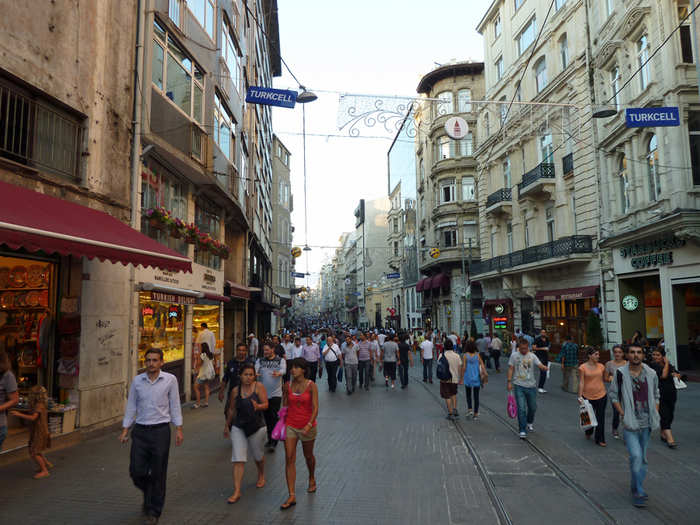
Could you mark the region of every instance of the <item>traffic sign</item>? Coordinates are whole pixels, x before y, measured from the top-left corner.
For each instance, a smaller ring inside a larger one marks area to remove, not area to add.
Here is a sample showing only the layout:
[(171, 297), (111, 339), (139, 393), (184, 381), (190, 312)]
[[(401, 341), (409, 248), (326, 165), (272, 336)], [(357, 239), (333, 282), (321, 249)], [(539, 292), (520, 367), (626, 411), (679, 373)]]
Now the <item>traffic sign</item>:
[(660, 107), (658, 108), (626, 108), (625, 115), (626, 127), (630, 128), (639, 127), (659, 127), (680, 126), (679, 107)]
[(400, 273), (398, 272), (394, 272), (396, 273), (392, 273), (386, 274), (386, 278), (389, 279), (399, 279), (400, 277)]
[(250, 86), (247, 91), (246, 96), (246, 102), (287, 108), (294, 108), (296, 103), (297, 93), (296, 91), (284, 90), (255, 86)]

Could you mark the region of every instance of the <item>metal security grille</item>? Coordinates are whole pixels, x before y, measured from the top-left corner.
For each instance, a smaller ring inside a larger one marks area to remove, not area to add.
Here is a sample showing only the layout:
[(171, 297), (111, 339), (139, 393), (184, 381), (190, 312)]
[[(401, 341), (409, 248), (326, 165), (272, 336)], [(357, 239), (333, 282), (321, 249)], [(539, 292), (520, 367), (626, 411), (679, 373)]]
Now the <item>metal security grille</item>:
[(0, 85), (0, 155), (18, 162), (26, 163), (29, 157), (31, 102), (28, 98), (13, 92), (7, 87)]

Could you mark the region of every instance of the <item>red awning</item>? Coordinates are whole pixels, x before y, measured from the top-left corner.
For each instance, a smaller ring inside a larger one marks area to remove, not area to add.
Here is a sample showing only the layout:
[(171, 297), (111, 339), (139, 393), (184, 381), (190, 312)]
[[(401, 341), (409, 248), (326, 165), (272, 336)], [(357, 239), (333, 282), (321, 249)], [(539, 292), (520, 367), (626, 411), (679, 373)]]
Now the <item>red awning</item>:
[(512, 306), (513, 300), (508, 298), (503, 298), (505, 299), (488, 299), (484, 301), (484, 306), (503, 304), (508, 304)]
[(230, 297), (212, 293), (204, 292), (204, 298), (207, 299), (214, 301), (224, 302), (228, 302), (232, 301)]
[(432, 289), (441, 288), (448, 288), (450, 283), (450, 278), (448, 274), (441, 273), (432, 278)]
[(175, 272), (192, 272), (192, 265), (189, 259), (157, 242), (106, 213), (77, 204), (0, 181), (0, 242), (15, 250), (22, 248), (30, 252), (43, 251), (47, 253), (56, 253), (109, 261), (115, 263), (149, 266)]
[(419, 280), (416, 285), (416, 291), (421, 292), (424, 290), (424, 284), (426, 280), (426, 278), (422, 278), (424, 279)]
[(423, 290), (425, 292), (430, 291), (432, 288), (432, 282), (433, 278), (432, 277), (428, 277), (424, 279)]
[(247, 287), (243, 285), (227, 280), (225, 283), (229, 290), (225, 290), (225, 292), (228, 291), (228, 295), (232, 297), (249, 300), (251, 295), (251, 290)]
[(537, 292), (535, 298), (536, 301), (574, 300), (586, 298), (596, 297), (600, 286), (595, 286), (591, 286), (544, 291)]

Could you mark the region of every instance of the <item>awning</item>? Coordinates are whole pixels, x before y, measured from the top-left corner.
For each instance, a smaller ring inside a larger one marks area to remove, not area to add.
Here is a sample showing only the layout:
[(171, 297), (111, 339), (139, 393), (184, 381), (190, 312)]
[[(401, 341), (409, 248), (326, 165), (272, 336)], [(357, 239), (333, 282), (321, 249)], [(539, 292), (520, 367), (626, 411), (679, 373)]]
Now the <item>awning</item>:
[(544, 291), (537, 292), (535, 298), (536, 301), (574, 300), (586, 298), (596, 297), (600, 286), (595, 286), (591, 286)]
[(232, 281), (226, 280), (225, 283), (225, 288), (224, 290), (225, 294), (231, 297), (249, 300), (251, 295), (251, 290), (247, 287), (243, 285), (236, 283)]
[(429, 277), (424, 279), (423, 290), (425, 292), (430, 291), (432, 288), (432, 282), (433, 278), (431, 277)]
[(212, 293), (204, 292), (204, 298), (212, 301), (221, 302), (230, 302), (231, 298), (230, 297)]
[(357, 311), (359, 308), (359, 306), (355, 306), (347, 310), (349, 314), (350, 313)]
[(448, 288), (450, 283), (450, 278), (447, 274), (441, 273), (432, 278), (432, 289), (443, 288)]
[(106, 213), (67, 201), (0, 181), (0, 243), (14, 250), (22, 248), (30, 252), (42, 251), (109, 261), (115, 263), (149, 266), (173, 272), (192, 272), (192, 265), (189, 259), (157, 242)]
[(416, 285), (416, 291), (421, 292), (424, 290), (424, 283), (425, 285), (426, 278), (423, 278), (418, 281)]
[(508, 304), (512, 306), (513, 302), (512, 299), (506, 298), (502, 299), (488, 299), (483, 302), (484, 306), (503, 304)]

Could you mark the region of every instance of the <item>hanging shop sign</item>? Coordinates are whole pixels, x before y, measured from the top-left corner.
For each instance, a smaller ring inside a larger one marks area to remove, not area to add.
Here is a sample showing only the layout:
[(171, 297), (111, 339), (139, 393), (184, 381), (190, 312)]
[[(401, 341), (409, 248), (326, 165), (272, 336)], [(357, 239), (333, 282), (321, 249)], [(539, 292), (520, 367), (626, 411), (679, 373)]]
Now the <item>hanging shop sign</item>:
[(639, 270), (651, 267), (668, 265), (673, 264), (673, 249), (683, 248), (687, 242), (683, 239), (679, 239), (672, 235), (657, 239), (645, 240), (636, 243), (621, 247), (619, 253), (623, 259), (630, 258), (630, 262), (633, 268)]
[(291, 276), (294, 278), (304, 278), (305, 276), (305, 274), (301, 272), (291, 272)]
[(297, 95), (297, 91), (284, 90), (255, 86), (250, 86), (247, 91), (246, 96), (246, 102), (257, 104), (267, 105), (288, 108), (294, 108), (296, 103)]
[(506, 317), (493, 317), (492, 322), (493, 320), (493, 327), (496, 329), (505, 329), (507, 328), (507, 324), (508, 318)]
[(400, 277), (400, 273), (398, 272), (394, 272), (396, 273), (392, 273), (386, 274), (386, 278), (389, 279), (399, 279)]
[(455, 140), (459, 140), (465, 137), (468, 133), (468, 123), (464, 118), (455, 116), (448, 119), (445, 123), (445, 130), (447, 134), (451, 139)]
[(626, 295), (622, 300), (622, 305), (625, 310), (630, 311), (636, 311), (639, 305), (639, 300), (636, 296), (632, 295)]
[(680, 126), (679, 107), (662, 107), (660, 108), (627, 108), (625, 112), (626, 127), (630, 128), (639, 127), (659, 127)]
[(504, 305), (500, 304), (499, 304), (494, 307), (494, 309), (495, 313), (500, 314), (502, 314), (503, 313), (505, 309)]

